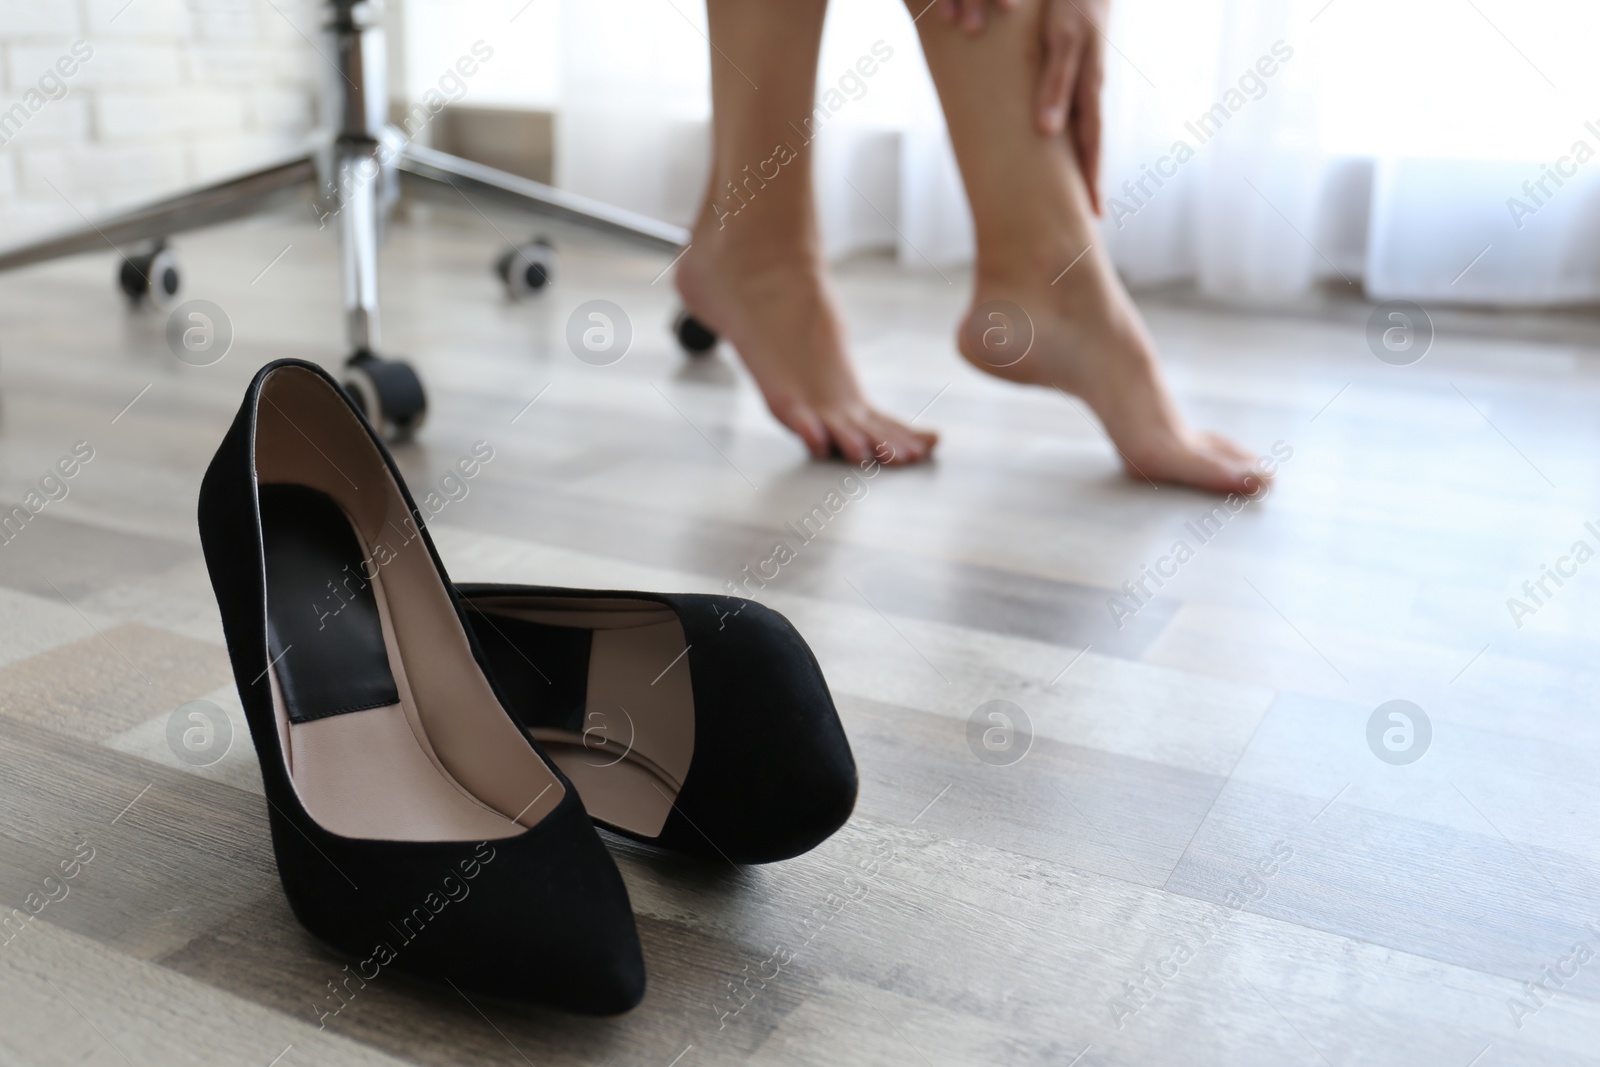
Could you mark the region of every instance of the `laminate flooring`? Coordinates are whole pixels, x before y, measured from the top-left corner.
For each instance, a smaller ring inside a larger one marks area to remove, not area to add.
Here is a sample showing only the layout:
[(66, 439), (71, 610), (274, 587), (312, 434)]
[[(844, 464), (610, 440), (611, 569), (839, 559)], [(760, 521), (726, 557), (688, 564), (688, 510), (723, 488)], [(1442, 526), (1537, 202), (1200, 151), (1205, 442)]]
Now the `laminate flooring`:
[[(674, 860), (610, 837), (637, 911), (651, 986), (638, 1010), (609, 1021), (507, 1009), (385, 976), (318, 1025), (340, 962), (295, 924), (278, 886), (255, 759), (238, 705), (194, 526), (199, 479), (255, 368), (283, 355), (338, 362), (341, 321), (332, 238), (293, 214), (179, 238), (186, 293), (222, 307), (235, 336), (227, 356), (204, 368), (173, 358), (161, 314), (129, 314), (114, 291), (109, 251), (0, 277), (0, 501), (17, 502), (80, 440), (94, 451), (67, 490), (0, 548), (0, 900), (14, 916), (0, 925), (0, 1062), (52, 1064), (708, 1064), (1377, 1065), (1600, 1064), (1600, 715), (1600, 562), (1562, 563), (1578, 540), (1600, 550), (1600, 358), (1582, 345), (1443, 329), (1421, 363), (1391, 367), (1367, 350), (1363, 308), (1320, 319), (1248, 315), (1151, 297), (1142, 303), (1190, 418), (1287, 457), (1271, 494), (1219, 519), (1214, 497), (1130, 479), (1081, 404), (985, 378), (958, 360), (951, 341), (966, 282), (860, 260), (839, 273), (863, 378), (883, 406), (944, 434), (935, 462), (862, 480), (809, 542), (785, 530), (840, 488), (848, 467), (808, 461), (727, 352), (691, 361), (673, 345), (667, 260), (564, 233), (556, 284), (536, 301), (507, 303), (487, 265), (516, 223), (443, 213), (396, 222), (382, 256), (386, 347), (415, 361), (431, 389), (427, 427), (395, 454), (414, 490), (425, 493), (480, 439), (495, 457), (430, 523), (453, 578), (718, 592), (789, 539), (797, 554), (755, 595), (791, 618), (816, 649), (856, 752), (863, 788), (850, 824), (804, 858), (746, 870)], [(574, 311), (597, 298), (621, 307), (633, 332), (625, 357), (606, 366), (579, 361), (566, 340)], [(233, 737), (215, 763), (186, 764), (167, 740), (175, 709), (199, 699), (223, 709)], [(1571, 573), (1532, 598), (1522, 588), (1558, 564)], [(1410, 737), (1379, 705), (1412, 702)], [(1108, 603), (1142, 578), (1141, 602)], [(1183, 539), (1193, 558), (1163, 562)]]

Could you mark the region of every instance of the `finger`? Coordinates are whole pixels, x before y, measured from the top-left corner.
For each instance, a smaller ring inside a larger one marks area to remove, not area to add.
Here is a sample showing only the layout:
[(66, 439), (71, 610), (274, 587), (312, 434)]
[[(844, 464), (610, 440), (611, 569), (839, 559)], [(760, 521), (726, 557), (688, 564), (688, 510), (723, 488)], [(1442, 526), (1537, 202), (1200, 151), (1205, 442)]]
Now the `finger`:
[(963, 11), (961, 22), (963, 30), (970, 35), (976, 35), (983, 29), (985, 14), (985, 0), (961, 0)]
[(1091, 41), (1086, 49), (1081, 69), (1073, 90), (1071, 139), (1089, 195), (1092, 208), (1097, 216), (1102, 213), (1099, 172), (1102, 130), (1101, 92), (1103, 80), (1103, 53), (1097, 41)]
[(1073, 87), (1077, 79), (1081, 52), (1080, 39), (1071, 26), (1058, 19), (1051, 19), (1045, 30), (1045, 58), (1038, 91), (1036, 121), (1039, 131), (1047, 136), (1059, 134), (1064, 130)]
[(960, 0), (938, 0), (939, 14), (945, 21), (953, 23), (957, 22), (960, 14)]

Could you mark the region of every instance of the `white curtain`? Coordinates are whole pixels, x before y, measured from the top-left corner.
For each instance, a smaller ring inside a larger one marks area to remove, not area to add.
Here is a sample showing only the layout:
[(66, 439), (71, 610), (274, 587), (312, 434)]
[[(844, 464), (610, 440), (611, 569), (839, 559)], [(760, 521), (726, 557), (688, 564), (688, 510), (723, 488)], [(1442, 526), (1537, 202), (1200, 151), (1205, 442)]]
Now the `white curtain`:
[[(1136, 285), (1191, 280), (1205, 293), (1230, 301), (1289, 301), (1326, 279), (1350, 279), (1379, 299), (1531, 305), (1600, 300), (1600, 69), (1584, 54), (1600, 32), (1600, 5), (1559, 0), (1113, 0), (1107, 64), (1103, 238), (1120, 270)], [(819, 76), (819, 94), (834, 89), (842, 101), (814, 143), (821, 217), (830, 255), (889, 248), (908, 269), (936, 270), (966, 262), (972, 255), (971, 219), (909, 13), (895, 0), (841, 0), (830, 10)], [(691, 0), (560, 0), (557, 180), (566, 187), (682, 223), (691, 220), (705, 179), (709, 109), (705, 9)], [(873, 48), (891, 54), (869, 79), (845, 77)]]

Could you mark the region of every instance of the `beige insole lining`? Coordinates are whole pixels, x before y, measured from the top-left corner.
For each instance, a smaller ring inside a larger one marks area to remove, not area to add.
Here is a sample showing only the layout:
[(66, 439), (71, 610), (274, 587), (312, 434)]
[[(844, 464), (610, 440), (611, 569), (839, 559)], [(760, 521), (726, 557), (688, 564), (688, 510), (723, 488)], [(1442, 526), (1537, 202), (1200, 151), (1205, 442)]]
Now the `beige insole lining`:
[(589, 661), (583, 731), (579, 733), (541, 728), (530, 731), (576, 786), (588, 812), (595, 818), (644, 836), (659, 835), (687, 775), (694, 752), (695, 709), (686, 638), (675, 611), (660, 603), (619, 598), (493, 597), (474, 602), (487, 613), (550, 625), (589, 629), (593, 634)]
[(565, 788), (503, 710), (473, 656), (451, 599), (389, 472), (359, 421), (321, 379), (297, 367), (276, 371), (263, 386), (256, 431), (257, 482), (307, 485), (332, 497), (347, 515), (367, 558), (390, 665), (400, 699), (397, 704), (300, 723), (289, 722), (277, 674), (291, 668), (292, 645), (268, 673), (289, 775), (305, 808), (324, 827), (343, 836), (395, 840), (479, 840), (511, 836), (537, 823), (563, 800)]

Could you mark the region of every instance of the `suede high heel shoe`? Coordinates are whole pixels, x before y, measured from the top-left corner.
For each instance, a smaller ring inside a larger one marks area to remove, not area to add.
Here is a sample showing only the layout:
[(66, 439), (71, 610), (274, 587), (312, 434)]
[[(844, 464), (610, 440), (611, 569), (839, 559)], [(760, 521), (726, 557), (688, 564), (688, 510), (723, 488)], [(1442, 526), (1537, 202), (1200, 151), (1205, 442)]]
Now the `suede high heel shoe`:
[(627, 891), (570, 782), (509, 717), (460, 613), (452, 587), (388, 451), (331, 377), (313, 364), (285, 359), (260, 370), (204, 478), (198, 507), (201, 538), (239, 691), (261, 765), (273, 843), (286, 896), (298, 920), (317, 938), (354, 961), (363, 982), (391, 969), (503, 1000), (597, 1014), (620, 1013), (639, 1003), (646, 979)]
[(458, 585), (473, 629), (512, 712), (575, 784), (591, 817), (608, 829), (670, 850), (742, 864), (788, 859), (813, 848), (843, 825), (854, 807), (858, 786), (856, 767), (825, 680), (807, 644), (783, 616), (751, 600), (710, 595), (578, 590), (510, 585)]

